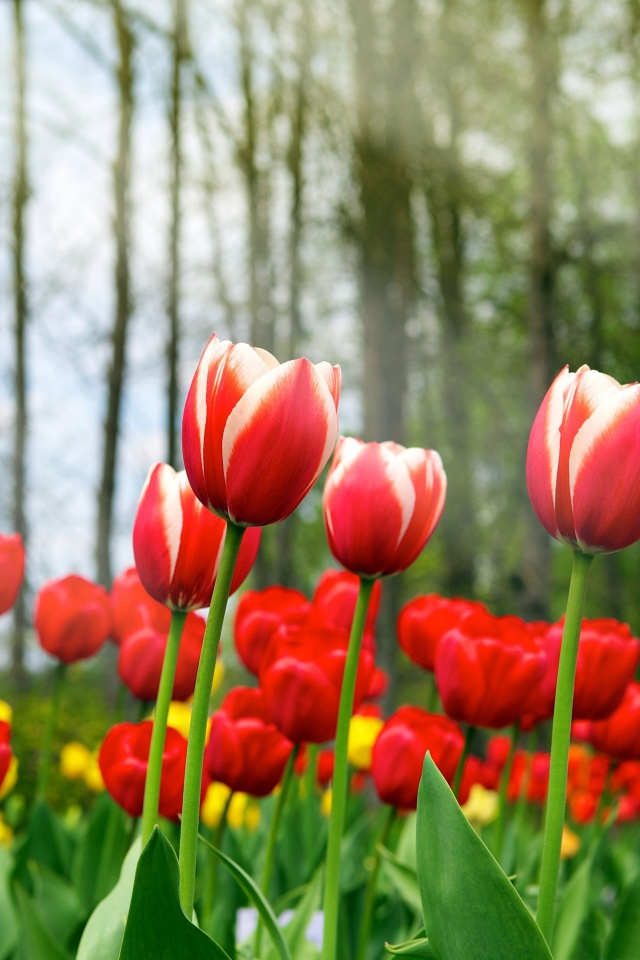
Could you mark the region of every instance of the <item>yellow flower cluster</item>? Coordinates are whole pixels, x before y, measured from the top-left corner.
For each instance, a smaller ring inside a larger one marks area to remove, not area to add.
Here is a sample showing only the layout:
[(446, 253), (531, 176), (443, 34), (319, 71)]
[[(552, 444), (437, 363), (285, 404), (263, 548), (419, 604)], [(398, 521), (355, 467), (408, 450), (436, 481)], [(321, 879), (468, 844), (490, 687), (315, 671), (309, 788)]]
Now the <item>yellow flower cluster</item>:
[(231, 792), (229, 787), (219, 782), (213, 782), (208, 788), (201, 809), (201, 820), (210, 828), (218, 827), (226, 809), (226, 822), (233, 829), (239, 829), (243, 827), (250, 832), (254, 832), (259, 827), (261, 814), (259, 805), (255, 800), (245, 793), (237, 792), (229, 799)]
[(83, 743), (72, 741), (63, 746), (60, 757), (60, 772), (65, 779), (72, 780), (82, 780), (90, 791), (98, 793), (104, 790), (104, 785), (97, 758), (97, 751), (90, 751)]

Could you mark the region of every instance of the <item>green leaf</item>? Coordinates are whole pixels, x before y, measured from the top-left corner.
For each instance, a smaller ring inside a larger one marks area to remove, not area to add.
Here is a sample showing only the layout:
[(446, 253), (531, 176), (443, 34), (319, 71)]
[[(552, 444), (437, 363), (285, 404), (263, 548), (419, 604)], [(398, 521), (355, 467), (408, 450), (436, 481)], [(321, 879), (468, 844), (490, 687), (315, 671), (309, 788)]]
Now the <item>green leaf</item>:
[(551, 955), (543, 936), (520, 897), (496, 861), (466, 819), (449, 787), (431, 758), (427, 753), (419, 791), (417, 817), (417, 852), (418, 878), (426, 931), (438, 960), (544, 960), (551, 960)]
[(72, 864), (72, 877), (83, 904), (88, 911), (93, 909), (96, 905), (113, 887), (118, 879), (124, 857), (127, 851), (127, 817), (105, 790), (97, 799), (75, 852)]
[(0, 846), (0, 960), (6, 960), (16, 947), (18, 938), (18, 927), (14, 905), (9, 886), (10, 876), (13, 866), (11, 856)]
[(633, 883), (629, 886), (621, 899), (620, 906), (615, 916), (611, 936), (605, 950), (605, 960), (637, 960), (638, 956), (640, 940), (640, 876), (637, 876)]
[(179, 866), (173, 847), (156, 826), (141, 854), (138, 862), (129, 911), (119, 960), (158, 960), (163, 957), (169, 960), (230, 960), (224, 950), (185, 916), (180, 903), (179, 892)]
[(379, 846), (378, 850), (383, 860), (383, 870), (392, 885), (398, 892), (403, 902), (413, 911), (420, 916), (422, 912), (422, 903), (416, 870), (402, 862), (384, 847)]
[(126, 856), (118, 882), (106, 898), (99, 903), (91, 915), (82, 936), (76, 960), (118, 960), (123, 939), (126, 922), (130, 904), (137, 863), (140, 856), (141, 842), (138, 838), (134, 843)]
[(591, 914), (591, 871), (592, 861), (590, 857), (581, 863), (563, 890), (560, 900), (552, 938), (553, 955), (556, 960), (572, 960), (579, 944), (585, 919)]
[[(320, 906), (322, 893), (323, 871), (320, 867), (309, 884), (305, 893), (298, 904), (291, 919), (282, 930), (292, 957), (297, 958), (302, 953), (305, 942), (305, 935), (314, 914)], [(271, 960), (276, 956), (275, 944), (266, 956)]]
[(385, 944), (385, 950), (392, 955), (407, 958), (407, 960), (437, 960), (436, 956), (427, 938), (417, 938), (397, 945)]
[(70, 960), (70, 955), (56, 944), (51, 934), (47, 929), (38, 910), (23, 888), (18, 882), (15, 886), (16, 898), (20, 919), (20, 942), (17, 954), (20, 960)]
[(67, 948), (74, 948), (74, 952), (81, 929), (86, 919), (86, 912), (81, 905), (77, 891), (66, 880), (43, 865), (31, 860), (29, 867), (33, 880), (34, 901), (46, 926), (56, 943), (62, 944)]
[(227, 868), (234, 878), (244, 891), (251, 902), (256, 908), (275, 947), (282, 960), (291, 960), (290, 950), (279, 926), (275, 915), (264, 895), (255, 882), (237, 863), (209, 842), (199, 834), (200, 840), (214, 853)]
[[(18, 855), (19, 871), (26, 869), (26, 865), (30, 860), (34, 860), (45, 865), (58, 874), (65, 876), (69, 876), (70, 854), (71, 850), (69, 838), (62, 824), (58, 818), (49, 808), (44, 801), (37, 801), (32, 809), (25, 841)], [(20, 877), (28, 885), (29, 879), (22, 873)]]

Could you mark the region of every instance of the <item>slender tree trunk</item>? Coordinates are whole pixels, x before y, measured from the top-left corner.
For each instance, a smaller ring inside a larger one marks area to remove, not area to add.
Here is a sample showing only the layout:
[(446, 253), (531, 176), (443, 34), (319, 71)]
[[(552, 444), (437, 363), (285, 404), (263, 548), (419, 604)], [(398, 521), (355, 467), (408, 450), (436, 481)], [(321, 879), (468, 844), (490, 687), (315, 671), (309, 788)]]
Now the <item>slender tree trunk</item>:
[(130, 276), (130, 226), (131, 126), (134, 103), (133, 55), (134, 39), (127, 14), (119, 0), (112, 0), (113, 21), (117, 42), (119, 58), (117, 72), (119, 107), (118, 151), (114, 167), (114, 235), (116, 250), (115, 277), (115, 316), (111, 340), (112, 354), (108, 376), (107, 412), (104, 427), (103, 461), (98, 496), (98, 513), (96, 554), (97, 558), (97, 576), (100, 583), (110, 587), (112, 578), (111, 545), (121, 408), (126, 365), (126, 342), (131, 309)]
[[(531, 118), (529, 168), (531, 192), (528, 326), (530, 345), (530, 417), (531, 423), (556, 371), (553, 330), (554, 314), (554, 290), (556, 270), (551, 235), (551, 216), (553, 200), (551, 94), (556, 72), (545, 0), (526, 0), (526, 24), (531, 77)], [(529, 509), (522, 573), (525, 590), (523, 614), (536, 618), (548, 617), (550, 590), (550, 538)]]
[[(25, 223), (28, 194), (26, 111), (25, 93), (26, 85), (23, 0), (14, 0), (15, 60), (16, 91), (15, 108), (15, 160), (13, 192), (13, 271), (15, 363), (14, 374), (15, 402), (15, 416), (13, 470), (13, 529), (22, 536), (26, 549), (28, 538), (26, 507), (26, 447), (28, 420), (26, 382), (27, 378), (25, 345), (28, 317), (27, 283), (25, 265)], [(25, 647), (26, 605), (23, 589), (17, 599), (13, 612), (12, 671), (14, 683), (21, 685), (25, 682)]]
[(180, 321), (179, 314), (180, 292), (180, 246), (181, 212), (182, 150), (181, 123), (182, 105), (182, 73), (186, 47), (185, 40), (187, 25), (186, 0), (174, 0), (174, 22), (171, 95), (169, 117), (171, 144), (171, 181), (170, 190), (171, 218), (169, 242), (169, 278), (168, 301), (169, 336), (167, 346), (167, 374), (168, 378), (167, 401), (167, 462), (178, 469), (180, 460), (179, 435), (179, 389)]

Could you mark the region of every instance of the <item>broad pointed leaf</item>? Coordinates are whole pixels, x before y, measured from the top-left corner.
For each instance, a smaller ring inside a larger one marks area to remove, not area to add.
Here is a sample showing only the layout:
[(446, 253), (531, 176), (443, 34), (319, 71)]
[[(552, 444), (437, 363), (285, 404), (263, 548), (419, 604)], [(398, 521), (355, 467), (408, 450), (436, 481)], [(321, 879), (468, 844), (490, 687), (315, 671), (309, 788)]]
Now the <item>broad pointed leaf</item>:
[(437, 959), (427, 938), (418, 938), (399, 944), (393, 945), (389, 944), (385, 944), (385, 949), (389, 954), (403, 958), (403, 960), (437, 960)]
[(605, 960), (637, 960), (639, 954), (640, 934), (640, 876), (638, 876), (626, 890), (621, 900), (620, 907), (614, 919), (612, 934), (605, 950)]
[(417, 868), (426, 932), (437, 960), (551, 960), (551, 953), (536, 923), (504, 872), (468, 822), (449, 787), (431, 758), (427, 753), (419, 791), (417, 817)]
[(137, 839), (126, 856), (118, 882), (106, 898), (99, 903), (91, 915), (83, 933), (76, 960), (118, 960), (122, 944), (127, 917), (129, 910), (137, 863), (140, 855), (141, 841)]
[(15, 887), (17, 904), (21, 922), (21, 927), (18, 951), (16, 956), (21, 960), (70, 960), (70, 955), (57, 944), (52, 935), (45, 925), (39, 911), (20, 883), (16, 883)]

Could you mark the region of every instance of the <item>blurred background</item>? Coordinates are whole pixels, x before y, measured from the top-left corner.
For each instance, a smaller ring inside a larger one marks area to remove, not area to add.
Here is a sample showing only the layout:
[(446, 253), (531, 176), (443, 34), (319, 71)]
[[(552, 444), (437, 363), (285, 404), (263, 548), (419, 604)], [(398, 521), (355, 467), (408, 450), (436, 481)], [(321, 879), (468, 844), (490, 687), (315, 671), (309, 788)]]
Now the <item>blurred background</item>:
[[(342, 432), (438, 449), (448, 474), (449, 492), (443, 520), (422, 557), (409, 572), (385, 584), (380, 658), (402, 684), (392, 631), (396, 612), (413, 595), (432, 592), (483, 599), (494, 612), (557, 618), (563, 611), (571, 552), (552, 542), (529, 508), (524, 475), (525, 446), (537, 406), (559, 368), (587, 363), (625, 382), (637, 380), (640, 361), (640, 2), (625, 0), (278, 0), (2, 0), (0, 10), (0, 531), (22, 533), (27, 546), (27, 585), (14, 612), (0, 620), (1, 663), (14, 684), (25, 678), (37, 647), (30, 638), (33, 597), (45, 580), (75, 571), (106, 584), (132, 561), (131, 530), (137, 499), (150, 465), (160, 459), (181, 467), (180, 423), (184, 398), (201, 351), (211, 334), (268, 348), (281, 360), (302, 355), (343, 365)], [(290, 520), (266, 531), (251, 586), (280, 583), (311, 591), (318, 574), (331, 563), (322, 525), (321, 482)], [(640, 630), (638, 547), (597, 561), (587, 614), (617, 616)]]

